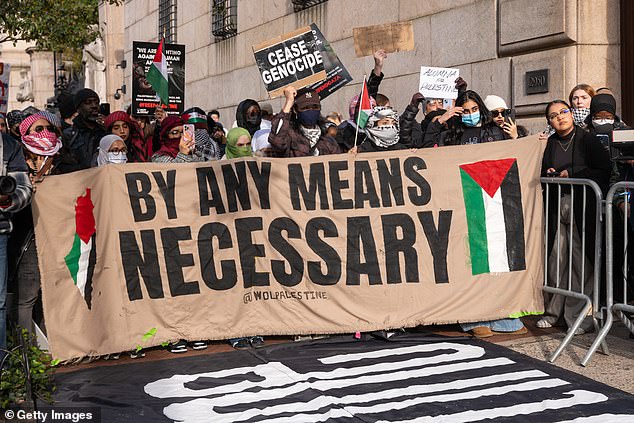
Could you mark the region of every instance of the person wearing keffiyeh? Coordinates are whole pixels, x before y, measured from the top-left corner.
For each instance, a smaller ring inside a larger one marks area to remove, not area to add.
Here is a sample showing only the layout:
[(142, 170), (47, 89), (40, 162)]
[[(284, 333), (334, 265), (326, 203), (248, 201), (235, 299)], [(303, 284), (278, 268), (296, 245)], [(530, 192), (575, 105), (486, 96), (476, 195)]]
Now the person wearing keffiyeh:
[(186, 140), (183, 136), (183, 128), (184, 122), (180, 116), (170, 115), (163, 120), (161, 124), (160, 141), (161, 145), (159, 150), (155, 152), (152, 158), (152, 162), (161, 163), (185, 163), (202, 161), (199, 156), (193, 154), (195, 149), (195, 140)]

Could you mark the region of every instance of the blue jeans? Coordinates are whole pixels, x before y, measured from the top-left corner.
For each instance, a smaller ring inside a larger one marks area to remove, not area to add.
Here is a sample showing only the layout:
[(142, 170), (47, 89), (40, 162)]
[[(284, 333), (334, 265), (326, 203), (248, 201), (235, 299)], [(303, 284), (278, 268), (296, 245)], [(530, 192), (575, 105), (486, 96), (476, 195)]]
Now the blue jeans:
[(477, 322), (469, 323), (461, 323), (460, 325), (463, 331), (467, 332), (477, 327), (485, 326), (486, 327), (490, 327), (491, 330), (495, 332), (513, 332), (520, 329), (524, 326), (519, 318), (505, 318), (507, 319), (502, 319), (490, 321)]
[[(6, 234), (0, 234), (0, 350), (7, 350), (6, 333), (7, 312), (6, 308), (7, 290), (7, 275), (8, 271), (7, 266), (8, 262), (7, 253), (7, 245), (9, 236)], [(4, 357), (5, 353), (0, 351), (0, 360)]]

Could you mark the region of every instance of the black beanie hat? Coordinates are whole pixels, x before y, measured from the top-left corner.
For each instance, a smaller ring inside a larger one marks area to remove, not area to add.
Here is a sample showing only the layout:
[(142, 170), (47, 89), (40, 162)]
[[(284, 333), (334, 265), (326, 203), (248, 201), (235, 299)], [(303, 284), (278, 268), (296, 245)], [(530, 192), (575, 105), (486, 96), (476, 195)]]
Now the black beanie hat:
[(81, 104), (85, 101), (90, 98), (97, 98), (98, 102), (99, 101), (99, 97), (97, 93), (94, 91), (88, 88), (84, 88), (80, 90), (74, 95), (74, 97), (73, 101), (75, 109), (78, 109)]
[(598, 94), (592, 97), (590, 109), (590, 116), (594, 115), (599, 112), (604, 111), (608, 112), (616, 116), (616, 103), (615, 99), (612, 95), (608, 94)]
[(64, 119), (71, 117), (76, 111), (75, 105), (74, 104), (74, 100), (71, 94), (64, 92), (59, 95), (58, 100), (58, 104), (57, 104), (60, 114), (61, 118)]

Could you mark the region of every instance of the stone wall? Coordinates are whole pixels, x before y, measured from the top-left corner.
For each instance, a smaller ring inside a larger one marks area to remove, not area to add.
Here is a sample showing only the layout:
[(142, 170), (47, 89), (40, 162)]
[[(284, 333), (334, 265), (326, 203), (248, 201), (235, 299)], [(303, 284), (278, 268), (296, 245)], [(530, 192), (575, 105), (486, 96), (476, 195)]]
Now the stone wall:
[[(470, 87), (484, 96), (491, 94), (500, 95), (515, 107), (524, 124), (535, 130), (544, 126), (543, 109), (546, 102), (555, 98), (567, 98), (570, 89), (580, 81), (597, 87), (609, 85), (617, 94), (620, 90), (619, 25), (619, 2), (615, 0), (371, 0), (360, 3), (343, 0), (333, 0), (294, 14), (291, 0), (238, 0), (238, 36), (217, 43), (211, 33), (210, 0), (190, 0), (178, 2), (177, 23), (177, 42), (186, 45), (186, 105), (197, 105), (205, 109), (218, 108), (226, 125), (234, 120), (236, 105), (243, 99), (267, 100), (267, 96), (255, 65), (251, 46), (313, 22), (318, 25), (352, 75), (356, 80), (324, 101), (323, 112), (337, 110), (347, 115), (348, 100), (360, 91), (359, 81), (373, 68), (373, 59), (355, 57), (352, 28), (396, 21), (412, 21), (416, 45), (414, 51), (389, 54), (384, 67), (385, 78), (380, 91), (388, 96), (397, 110), (402, 110), (417, 89), (420, 65), (457, 67)], [(130, 64), (132, 40), (157, 41), (158, 2), (154, 0), (130, 0), (125, 3), (125, 56)], [(550, 90), (543, 94), (526, 94), (524, 84), (525, 72), (549, 68)], [(272, 99), (274, 111), (281, 107), (281, 99)], [(128, 88), (130, 75), (129, 69), (125, 74)]]

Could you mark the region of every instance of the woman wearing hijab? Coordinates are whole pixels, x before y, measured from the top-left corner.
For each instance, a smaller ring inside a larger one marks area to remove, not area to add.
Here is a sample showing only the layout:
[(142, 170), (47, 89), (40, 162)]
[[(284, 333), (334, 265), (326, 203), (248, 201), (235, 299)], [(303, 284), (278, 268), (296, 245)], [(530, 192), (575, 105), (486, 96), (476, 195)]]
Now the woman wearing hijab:
[(143, 132), (136, 122), (124, 111), (114, 111), (105, 118), (104, 123), (107, 132), (116, 135), (122, 139), (125, 144), (127, 152), (127, 161), (131, 163), (140, 162), (146, 162), (151, 155), (151, 143), (146, 143)]
[(180, 116), (170, 115), (163, 120), (161, 124), (160, 141), (161, 145), (159, 150), (155, 152), (152, 158), (152, 162), (159, 163), (185, 163), (201, 161), (200, 157), (193, 154), (195, 147), (195, 139), (187, 139), (184, 135), (183, 128), (184, 122)]
[(225, 152), (225, 156), (223, 156), (222, 160), (244, 157), (252, 157), (253, 153), (251, 143), (251, 136), (246, 129), (238, 127), (239, 128), (232, 128), (227, 135), (227, 142)]
[[(33, 311), (39, 295), (40, 287), (40, 277), (35, 240), (34, 226), (31, 205), (14, 214), (13, 221), (14, 228), (9, 241), (9, 282), (17, 287), (17, 302), (18, 325), (32, 333), (34, 329), (33, 322)], [(47, 112), (40, 112), (25, 118), (19, 125), (22, 145), (33, 189), (33, 193), (35, 197), (37, 184), (50, 174), (57, 173), (55, 168), (62, 145), (60, 123), (55, 116)]]
[(97, 155), (96, 166), (100, 167), (107, 164), (123, 164), (127, 163), (127, 148), (123, 140), (119, 135), (111, 134), (101, 138)]

